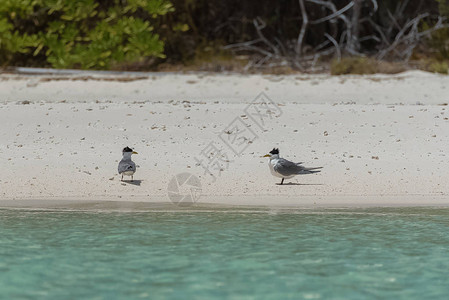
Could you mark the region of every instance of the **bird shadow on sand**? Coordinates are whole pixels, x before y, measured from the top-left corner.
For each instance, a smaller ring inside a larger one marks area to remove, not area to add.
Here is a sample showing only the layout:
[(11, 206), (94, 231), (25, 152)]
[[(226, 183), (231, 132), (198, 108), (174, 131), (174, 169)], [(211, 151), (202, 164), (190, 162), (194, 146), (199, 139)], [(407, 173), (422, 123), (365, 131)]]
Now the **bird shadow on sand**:
[[(291, 182), (287, 182), (289, 183), (284, 183), (281, 185), (288, 186), (286, 185), (293, 186), (320, 186), (325, 184), (307, 184), (299, 183)], [(280, 182), (275, 184), (281, 186)]]
[(144, 180), (132, 180), (134, 181), (128, 180), (123, 180), (122, 183), (130, 184), (131, 185), (140, 186), (142, 181)]

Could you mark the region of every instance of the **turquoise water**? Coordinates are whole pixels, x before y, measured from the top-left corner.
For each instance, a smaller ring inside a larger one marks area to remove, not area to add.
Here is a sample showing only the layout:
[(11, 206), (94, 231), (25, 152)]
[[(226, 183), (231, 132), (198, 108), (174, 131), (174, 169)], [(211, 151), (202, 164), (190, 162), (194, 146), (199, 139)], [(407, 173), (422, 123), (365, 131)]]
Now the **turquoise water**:
[(123, 213), (115, 212), (87, 212), (0, 210), (0, 299), (209, 299), (213, 298), (238, 299), (446, 299), (449, 292), (449, 209), (403, 208), (383, 209), (311, 210), (270, 211), (260, 210), (159, 211)]

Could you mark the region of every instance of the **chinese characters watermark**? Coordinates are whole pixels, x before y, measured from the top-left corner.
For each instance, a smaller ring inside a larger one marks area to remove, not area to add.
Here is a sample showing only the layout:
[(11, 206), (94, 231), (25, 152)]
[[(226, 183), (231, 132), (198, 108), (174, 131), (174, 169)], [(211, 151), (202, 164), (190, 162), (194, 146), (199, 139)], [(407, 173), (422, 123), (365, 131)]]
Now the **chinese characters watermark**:
[(209, 174), (215, 181), (229, 166), (231, 160), (229, 159), (230, 155), (235, 155), (239, 156), (259, 138), (257, 131), (264, 131), (268, 122), (282, 115), (282, 111), (278, 105), (262, 92), (244, 109), (245, 114), (234, 118), (230, 124), (222, 131), (218, 135), (219, 140), (211, 142), (194, 158), (197, 165), (202, 167), (205, 174)]
[[(225, 170), (229, 168), (231, 161), (230, 157), (242, 155), (259, 137), (257, 132), (264, 132), (267, 124), (272, 120), (282, 115), (282, 111), (279, 106), (269, 98), (266, 94), (262, 92), (250, 103), (246, 107), (243, 114), (234, 118), (231, 123), (222, 130), (218, 135), (218, 139), (212, 141), (203, 148), (198, 155), (194, 157), (197, 166), (200, 166), (204, 171), (204, 175), (210, 175), (214, 182)], [(198, 201), (201, 193), (201, 184), (199, 178), (189, 173), (182, 173), (173, 177), (168, 186), (168, 196), (173, 203), (180, 206), (187, 206), (192, 205)]]

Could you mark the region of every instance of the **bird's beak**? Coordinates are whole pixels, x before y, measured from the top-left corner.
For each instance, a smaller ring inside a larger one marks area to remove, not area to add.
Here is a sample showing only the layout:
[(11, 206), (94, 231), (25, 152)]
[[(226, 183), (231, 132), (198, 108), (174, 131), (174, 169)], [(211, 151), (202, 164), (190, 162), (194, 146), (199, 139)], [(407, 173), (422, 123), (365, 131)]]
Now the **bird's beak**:
[(133, 151), (132, 154), (139, 154), (137, 152)]
[(272, 155), (269, 154), (267, 154), (262, 157), (270, 157)]

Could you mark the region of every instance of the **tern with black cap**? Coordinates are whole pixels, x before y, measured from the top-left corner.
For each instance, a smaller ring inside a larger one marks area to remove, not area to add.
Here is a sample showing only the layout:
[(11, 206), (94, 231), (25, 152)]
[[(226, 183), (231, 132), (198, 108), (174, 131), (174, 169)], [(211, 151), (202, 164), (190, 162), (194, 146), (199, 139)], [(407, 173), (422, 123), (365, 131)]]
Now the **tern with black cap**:
[(279, 157), (279, 148), (272, 148), (274, 149), (264, 156), (262, 157), (269, 157), (270, 161), (269, 160), (269, 165), (272, 175), (283, 179), (279, 185), (283, 185), (284, 179), (289, 179), (297, 175), (313, 174), (319, 172), (322, 167), (318, 167), (308, 168), (301, 165), (303, 163), (295, 163)]
[(136, 166), (134, 162), (131, 159), (131, 155), (134, 154), (139, 154), (131, 149), (131, 148), (127, 147), (125, 148), (124, 148), (122, 152), (123, 156), (122, 160), (119, 162), (118, 169), (118, 173), (122, 175), (121, 181), (123, 181), (123, 177), (124, 175), (131, 176), (131, 181), (133, 181), (133, 176), (136, 170)]

